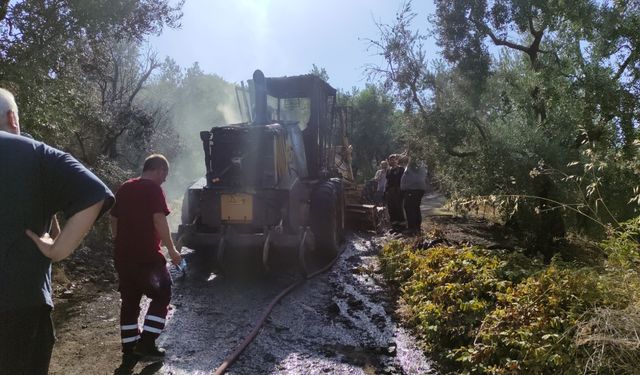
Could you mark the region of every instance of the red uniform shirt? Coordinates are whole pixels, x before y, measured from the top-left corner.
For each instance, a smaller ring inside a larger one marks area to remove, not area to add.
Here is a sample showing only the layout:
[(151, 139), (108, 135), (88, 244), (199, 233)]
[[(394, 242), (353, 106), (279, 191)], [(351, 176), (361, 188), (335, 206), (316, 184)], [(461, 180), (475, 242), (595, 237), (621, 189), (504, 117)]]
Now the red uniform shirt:
[(117, 231), (114, 255), (116, 265), (123, 263), (136, 263), (165, 262), (165, 258), (160, 249), (161, 240), (155, 229), (153, 221), (153, 214), (160, 213), (167, 215), (171, 212), (167, 207), (165, 195), (160, 185), (150, 180), (138, 178), (134, 178), (125, 182), (116, 193), (116, 202), (111, 211), (111, 215), (117, 218)]

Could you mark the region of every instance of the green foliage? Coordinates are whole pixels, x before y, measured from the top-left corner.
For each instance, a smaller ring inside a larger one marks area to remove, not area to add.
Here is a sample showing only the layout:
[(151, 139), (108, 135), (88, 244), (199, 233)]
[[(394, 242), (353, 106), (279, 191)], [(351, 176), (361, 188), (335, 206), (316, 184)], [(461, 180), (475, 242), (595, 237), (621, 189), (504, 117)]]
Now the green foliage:
[[(486, 2), (456, 0), (436, 1), (435, 34), (446, 63), (427, 61), (422, 42), (425, 36), (414, 31), (412, 23), (418, 18), (409, 5), (403, 8), (392, 25), (380, 25), (380, 39), (371, 43), (385, 60), (385, 66), (372, 68), (370, 72), (379, 76), (405, 111), (405, 122), (410, 126), (414, 149), (426, 157), (441, 186), (453, 197), (513, 195), (537, 197), (518, 207), (526, 219), (556, 208), (573, 206), (577, 210), (556, 210), (552, 219), (546, 218), (537, 221), (556, 221), (553, 226), (602, 235), (602, 223), (615, 225), (637, 215), (639, 191), (638, 104), (640, 100), (640, 80), (638, 47), (640, 18), (636, 2), (607, 2), (577, 1), (568, 6), (565, 1), (498, 0)], [(536, 232), (536, 226), (520, 219), (520, 230)], [(513, 205), (505, 204), (503, 214), (519, 213)]]
[[(9, 89), (16, 95), (22, 130), (30, 133), (37, 139), (69, 152), (82, 161), (115, 190), (130, 175), (132, 168), (138, 171), (141, 158), (154, 151), (164, 153), (171, 159), (181, 145), (164, 119), (162, 109), (153, 103), (140, 101), (140, 94), (151, 75), (159, 66), (153, 54), (143, 55), (140, 47), (148, 34), (159, 34), (164, 27), (176, 27), (180, 18), (183, 1), (155, 0), (68, 0), (34, 1), (17, 0), (0, 2), (0, 86)], [(93, 248), (104, 249), (110, 242), (108, 219), (103, 217), (87, 240)]]
[[(21, 126), (36, 137), (62, 148), (71, 148), (92, 165), (99, 155), (113, 153), (112, 139), (121, 129), (115, 123), (129, 124), (133, 121), (142, 124), (149, 113), (133, 105), (130, 94), (135, 93), (138, 81), (144, 83), (144, 70), (132, 71), (123, 65), (121, 45), (137, 47), (149, 33), (159, 33), (165, 26), (176, 27), (181, 16), (181, 2), (171, 6), (167, 0), (129, 0), (116, 2), (105, 0), (77, 1), (72, 0), (53, 1), (12, 1), (7, 4), (0, 22), (0, 84), (15, 92), (20, 110)], [(111, 105), (118, 102), (113, 96), (118, 93), (126, 93), (127, 105)], [(138, 57), (137, 51), (133, 51), (128, 62)], [(97, 137), (93, 137), (93, 132), (104, 129)], [(84, 146), (86, 155), (79, 154)], [(90, 148), (98, 150), (93, 156)], [(79, 140), (85, 136), (95, 138)], [(108, 144), (99, 145), (96, 141)]]
[(326, 82), (329, 82), (329, 76), (325, 68), (324, 67), (320, 68), (316, 64), (312, 64), (312, 68), (309, 73), (310, 74), (317, 76)]
[(604, 241), (603, 246), (608, 255), (608, 263), (610, 268), (622, 270), (636, 270), (640, 264), (640, 216), (639, 216), (621, 224), (620, 228), (612, 232), (608, 238)]
[(353, 148), (353, 165), (354, 173), (360, 181), (372, 178), (379, 161), (386, 159), (392, 153), (401, 152), (397, 141), (400, 135), (399, 119), (392, 98), (379, 88), (373, 85), (368, 85), (362, 90), (355, 90), (350, 93), (340, 93), (340, 104), (351, 107), (351, 127), (348, 136)]
[(504, 293), (509, 290), (536, 267), (523, 256), (516, 254), (498, 256), (479, 248), (464, 248), (438, 247), (423, 251), (417, 251), (399, 242), (392, 242), (384, 248), (382, 255), (382, 266), (385, 276), (400, 289), (403, 302), (407, 307), (408, 320), (422, 338), (426, 340), (428, 350), (443, 359), (455, 357), (454, 349), (470, 345), (484, 318), (494, 309), (500, 293)]
[[(638, 220), (633, 220), (614, 233), (604, 243), (610, 254), (608, 269), (582, 267), (555, 259), (548, 267), (519, 253), (490, 250), (473, 247), (438, 247), (424, 250), (398, 241), (387, 243), (381, 254), (382, 272), (399, 294), (400, 302), (399, 313), (424, 342), (425, 349), (447, 369), (458, 373), (481, 374), (552, 373), (577, 374), (598, 369), (599, 373), (625, 373), (611, 370), (633, 368), (634, 364), (627, 361), (638, 357), (633, 354), (637, 347), (630, 319), (636, 316), (637, 308), (626, 310), (640, 305), (639, 273), (629, 266), (638, 260)], [(615, 333), (626, 334), (625, 340), (616, 340)], [(616, 320), (606, 320), (610, 316), (621, 317)], [(623, 311), (627, 311), (629, 318), (625, 320)]]
[(485, 317), (473, 344), (455, 351), (454, 357), (473, 372), (499, 374), (518, 372), (535, 373), (579, 373), (576, 368), (577, 350), (572, 344), (573, 329), (580, 318), (593, 307), (604, 302), (605, 296), (594, 271), (578, 269), (566, 269), (553, 265), (531, 276), (515, 286), (498, 294), (497, 307)]

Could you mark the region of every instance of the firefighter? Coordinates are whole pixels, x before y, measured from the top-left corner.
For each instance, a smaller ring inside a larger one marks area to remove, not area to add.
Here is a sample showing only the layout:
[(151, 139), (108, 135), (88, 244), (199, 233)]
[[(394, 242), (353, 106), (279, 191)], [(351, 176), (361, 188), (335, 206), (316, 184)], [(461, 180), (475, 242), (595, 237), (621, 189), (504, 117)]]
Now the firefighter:
[[(47, 374), (55, 338), (51, 315), (53, 305), (51, 287), (51, 262), (63, 260), (76, 249), (96, 219), (113, 205), (113, 194), (97, 177), (70, 155), (40, 142), (21, 136), (17, 106), (13, 95), (5, 89), (0, 89), (0, 159), (2, 163), (0, 170), (0, 283), (0, 374)], [(64, 226), (58, 235), (50, 236), (52, 220), (56, 212), (62, 212), (67, 219)]]
[[(170, 301), (172, 281), (166, 266), (166, 260), (161, 251), (161, 243), (165, 244), (173, 264), (179, 265), (182, 257), (173, 244), (166, 216), (170, 213), (161, 184), (164, 183), (169, 172), (169, 164), (166, 158), (158, 153), (146, 158), (141, 176), (126, 181), (116, 193), (116, 203), (111, 211), (111, 226), (115, 245), (114, 262), (119, 278), (119, 288), (121, 295), (121, 309), (120, 324), (123, 356), (120, 370), (132, 369), (138, 360), (161, 361), (165, 356), (165, 349), (157, 347), (156, 340), (164, 327)], [(141, 332), (138, 326), (141, 296), (146, 295), (151, 300)]]

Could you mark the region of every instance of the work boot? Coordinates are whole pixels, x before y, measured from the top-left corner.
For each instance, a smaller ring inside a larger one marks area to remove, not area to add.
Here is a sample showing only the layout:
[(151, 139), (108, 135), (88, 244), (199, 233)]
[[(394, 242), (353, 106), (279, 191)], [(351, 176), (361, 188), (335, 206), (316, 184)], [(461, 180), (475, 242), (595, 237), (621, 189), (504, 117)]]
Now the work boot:
[(134, 354), (139, 356), (140, 360), (147, 361), (160, 361), (164, 360), (165, 356), (165, 349), (157, 347), (154, 341), (140, 340), (136, 345), (133, 350)]
[(119, 367), (115, 371), (115, 375), (125, 375), (132, 374), (134, 368), (140, 359), (140, 357), (132, 352), (126, 352), (128, 353), (123, 353), (122, 362)]
[(398, 234), (402, 233), (405, 229), (405, 228), (403, 225), (399, 224), (394, 224), (396, 225), (392, 225), (392, 227), (390, 231), (391, 234)]

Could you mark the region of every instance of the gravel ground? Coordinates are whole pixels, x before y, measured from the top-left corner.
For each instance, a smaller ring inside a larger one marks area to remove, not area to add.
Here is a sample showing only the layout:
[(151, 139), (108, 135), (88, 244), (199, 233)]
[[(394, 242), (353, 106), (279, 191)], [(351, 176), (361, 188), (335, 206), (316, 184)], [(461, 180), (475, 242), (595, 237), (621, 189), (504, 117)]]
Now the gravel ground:
[(416, 346), (413, 339), (392, 320), (391, 313), (392, 307), (374, 272), (377, 266), (375, 254), (377, 246), (368, 239), (353, 235), (349, 239), (340, 258), (331, 270), (307, 282), (284, 300), (274, 310), (268, 323), (256, 340), (230, 370), (229, 374), (255, 374), (259, 373), (286, 374), (423, 374), (433, 373), (431, 365)]
[[(412, 335), (397, 323), (393, 314), (394, 305), (387, 293), (379, 272), (376, 255), (386, 237), (350, 233), (335, 265), (328, 271), (306, 282), (286, 296), (277, 304), (256, 338), (228, 369), (229, 374), (436, 374), (433, 363), (423, 355)], [(268, 304), (280, 291), (300, 277), (291, 272), (277, 272), (270, 276), (258, 276), (246, 278), (214, 276), (197, 270), (198, 256), (182, 249), (190, 265), (187, 277), (181, 277), (177, 271), (171, 270), (175, 280), (171, 310), (166, 328), (158, 343), (167, 349), (168, 354), (164, 363), (139, 363), (131, 373), (137, 374), (209, 374), (216, 369), (252, 329)], [(66, 284), (57, 291), (54, 315), (58, 339), (54, 351), (49, 374), (113, 374), (121, 359), (119, 336), (119, 298), (109, 254), (79, 250), (66, 264), (66, 272), (56, 277), (58, 284)], [(443, 198), (436, 193), (424, 198), (422, 207), (426, 226), (438, 225), (430, 221), (429, 216), (446, 218), (440, 210)], [(448, 231), (453, 238), (458, 237), (458, 232), (450, 232), (460, 224), (447, 222), (440, 229)]]
[[(228, 374), (430, 374), (435, 373), (429, 360), (423, 356), (411, 335), (395, 323), (392, 313), (393, 307), (377, 271), (376, 253), (383, 238), (350, 234), (336, 263), (330, 270), (306, 282), (286, 296), (277, 304), (256, 338), (228, 370)], [(276, 275), (245, 278), (213, 276), (190, 267), (187, 277), (183, 278), (174, 269), (175, 283), (169, 321), (158, 343), (167, 349), (168, 356), (164, 363), (139, 363), (134, 370), (134, 374), (208, 374), (215, 370), (252, 329), (254, 324), (273, 297), (298, 277), (294, 274), (280, 273)], [(72, 293), (61, 293), (57, 301), (54, 318), (58, 335), (51, 366), (50, 374), (112, 374), (120, 362), (118, 321), (119, 297), (114, 284), (99, 284), (88, 283), (75, 287)], [(189, 252), (185, 257), (194, 264), (197, 258)]]

